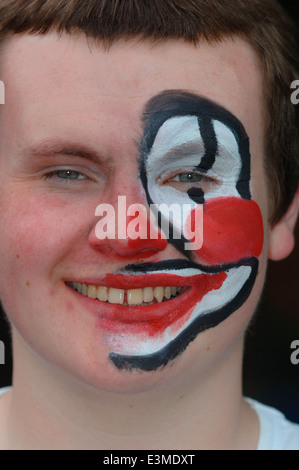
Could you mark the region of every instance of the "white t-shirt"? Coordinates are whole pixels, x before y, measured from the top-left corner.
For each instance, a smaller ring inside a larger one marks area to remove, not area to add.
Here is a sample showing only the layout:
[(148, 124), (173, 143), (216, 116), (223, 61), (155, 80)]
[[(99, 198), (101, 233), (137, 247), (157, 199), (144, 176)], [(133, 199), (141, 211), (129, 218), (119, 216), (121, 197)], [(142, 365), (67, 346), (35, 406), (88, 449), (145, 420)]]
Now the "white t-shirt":
[(257, 450), (299, 450), (299, 424), (288, 421), (282, 413), (276, 409), (260, 403), (250, 398), (245, 398), (248, 403), (254, 410), (257, 414), (260, 424), (260, 435)]
[[(276, 409), (260, 403), (250, 398), (245, 399), (257, 414), (260, 424), (260, 433), (258, 445), (256, 450), (299, 450), (299, 425), (288, 421), (282, 413)], [(11, 387), (6, 387), (1, 389), (0, 390), (0, 395), (6, 392)]]

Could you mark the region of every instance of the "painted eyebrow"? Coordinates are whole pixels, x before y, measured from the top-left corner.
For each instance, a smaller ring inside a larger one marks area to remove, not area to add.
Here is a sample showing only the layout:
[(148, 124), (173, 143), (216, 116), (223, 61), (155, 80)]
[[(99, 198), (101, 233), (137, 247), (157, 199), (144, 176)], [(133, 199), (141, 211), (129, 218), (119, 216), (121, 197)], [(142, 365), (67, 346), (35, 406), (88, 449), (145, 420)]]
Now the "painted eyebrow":
[(79, 144), (72, 141), (64, 140), (46, 140), (39, 143), (28, 148), (23, 152), (23, 156), (30, 158), (40, 158), (45, 159), (55, 157), (63, 156), (72, 158), (73, 157), (80, 157), (94, 163), (99, 164), (111, 164), (111, 160), (101, 154), (93, 148), (86, 145)]
[[(221, 117), (225, 117), (228, 120), (234, 121), (238, 124), (242, 126), (237, 117), (233, 115), (230, 111), (218, 103), (209, 98), (188, 90), (180, 89), (166, 89), (151, 97), (145, 104), (143, 111), (143, 117), (145, 120), (152, 115), (158, 113), (172, 113), (172, 115), (186, 115), (186, 113), (192, 115), (199, 115), (203, 114), (207, 116), (221, 120)], [(180, 110), (180, 106), (184, 108), (184, 111)]]
[(146, 102), (143, 110), (142, 119), (144, 127), (144, 141), (142, 147), (142, 151), (148, 150), (152, 145), (157, 132), (161, 125), (170, 118), (176, 116), (193, 116), (202, 117), (209, 119), (218, 120), (228, 126), (234, 134), (237, 141), (242, 141), (248, 137), (244, 127), (240, 120), (236, 116), (219, 104), (210, 99), (189, 91), (180, 89), (175, 90), (165, 90), (153, 96)]

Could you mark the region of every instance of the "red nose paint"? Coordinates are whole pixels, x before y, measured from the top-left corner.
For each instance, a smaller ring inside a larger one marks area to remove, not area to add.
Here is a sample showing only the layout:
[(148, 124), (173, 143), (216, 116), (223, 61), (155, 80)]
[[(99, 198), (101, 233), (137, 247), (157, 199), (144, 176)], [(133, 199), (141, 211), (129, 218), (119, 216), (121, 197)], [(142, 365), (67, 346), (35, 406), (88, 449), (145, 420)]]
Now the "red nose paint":
[[(141, 252), (141, 258), (142, 256), (142, 251), (147, 250), (151, 251), (154, 255), (158, 251), (162, 251), (166, 248), (167, 244), (167, 240), (163, 233), (150, 224), (152, 223), (149, 218), (145, 218), (141, 220), (141, 223), (136, 224), (136, 234), (133, 238), (134, 233), (129, 233), (128, 238), (128, 248), (135, 252)], [(134, 222), (134, 217), (128, 215), (128, 226), (133, 220)]]
[[(208, 200), (204, 203), (203, 221), (203, 244), (200, 250), (195, 251), (200, 261), (210, 265), (237, 262), (243, 258), (252, 257), (258, 257), (262, 251), (263, 241), (263, 222), (261, 213), (258, 205), (252, 200), (246, 200), (236, 197), (221, 197)], [(194, 223), (195, 215), (193, 209), (186, 220), (186, 226), (194, 227)]]

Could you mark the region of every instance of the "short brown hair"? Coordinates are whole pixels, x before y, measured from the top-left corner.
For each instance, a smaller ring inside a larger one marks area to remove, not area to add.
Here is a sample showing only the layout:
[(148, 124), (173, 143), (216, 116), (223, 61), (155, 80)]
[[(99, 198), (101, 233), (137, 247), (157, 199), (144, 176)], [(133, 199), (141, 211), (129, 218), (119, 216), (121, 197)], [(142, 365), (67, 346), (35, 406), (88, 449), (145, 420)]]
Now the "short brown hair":
[(0, 39), (11, 33), (31, 33), (44, 34), (51, 30), (70, 33), (83, 32), (88, 36), (101, 41), (108, 47), (117, 39), (137, 37), (153, 41), (160, 41), (166, 39), (180, 39), (197, 44), (202, 38), (213, 44), (224, 37), (241, 36), (249, 42), (260, 58), (264, 80), (265, 112), (265, 165), (269, 183), (272, 208), (271, 220), (273, 224), (280, 219), (287, 209), (298, 187), (298, 134), (296, 122), (296, 110), (290, 99), (290, 86), (299, 70), (292, 24), (284, 11), (275, 0), (0, 0)]

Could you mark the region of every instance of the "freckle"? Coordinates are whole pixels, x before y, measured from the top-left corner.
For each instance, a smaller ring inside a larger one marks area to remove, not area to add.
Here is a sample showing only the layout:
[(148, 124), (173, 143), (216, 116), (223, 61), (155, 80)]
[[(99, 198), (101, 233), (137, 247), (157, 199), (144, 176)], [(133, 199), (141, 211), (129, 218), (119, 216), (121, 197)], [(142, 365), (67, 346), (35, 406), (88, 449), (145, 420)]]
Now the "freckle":
[(30, 286), (30, 281), (27, 281), (26, 284), (26, 286)]
[(74, 309), (73, 303), (71, 301), (67, 301), (66, 303), (66, 307), (69, 312), (72, 312)]

